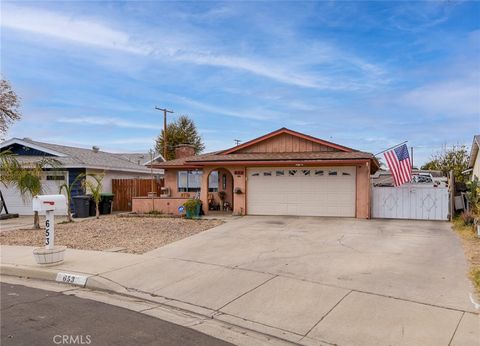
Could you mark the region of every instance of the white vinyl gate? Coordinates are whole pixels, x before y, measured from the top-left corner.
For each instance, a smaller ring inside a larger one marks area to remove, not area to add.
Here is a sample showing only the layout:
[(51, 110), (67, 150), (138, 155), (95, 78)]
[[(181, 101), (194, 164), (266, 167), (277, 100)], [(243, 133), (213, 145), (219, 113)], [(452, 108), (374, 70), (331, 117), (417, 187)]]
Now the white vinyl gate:
[(439, 187), (415, 185), (405, 185), (401, 187), (373, 187), (372, 200), (372, 217), (377, 218), (408, 219), (431, 220), (448, 220), (449, 206), (449, 193), (447, 187)]

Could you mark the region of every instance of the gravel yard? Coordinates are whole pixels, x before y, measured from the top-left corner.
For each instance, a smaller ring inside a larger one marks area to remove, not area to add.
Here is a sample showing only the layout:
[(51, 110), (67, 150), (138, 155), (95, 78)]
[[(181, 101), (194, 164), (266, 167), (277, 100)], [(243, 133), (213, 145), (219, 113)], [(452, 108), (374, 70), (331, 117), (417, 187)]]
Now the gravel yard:
[[(124, 252), (141, 254), (167, 244), (190, 236), (222, 224), (221, 220), (191, 220), (176, 218), (134, 217), (103, 216), (99, 219), (92, 219), (55, 225), (55, 245), (65, 245), (70, 248), (90, 250), (106, 250), (118, 247), (125, 248)], [(9, 245), (43, 246), (44, 238), (43, 230), (21, 229), (23, 230), (4, 231), (0, 233), (0, 245)]]

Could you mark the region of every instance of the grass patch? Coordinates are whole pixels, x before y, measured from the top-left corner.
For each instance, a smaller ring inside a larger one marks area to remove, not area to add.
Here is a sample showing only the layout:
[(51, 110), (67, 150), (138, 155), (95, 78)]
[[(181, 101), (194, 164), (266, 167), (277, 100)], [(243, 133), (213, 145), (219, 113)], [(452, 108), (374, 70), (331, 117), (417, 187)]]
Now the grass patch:
[(475, 230), (473, 225), (465, 225), (463, 221), (460, 217), (456, 217), (453, 221), (453, 229), (457, 234), (461, 240), (464, 250), (466, 258), (470, 267), (470, 277), (476, 290), (478, 296), (480, 297), (480, 239), (476, 235)]
[(473, 268), (471, 271), (471, 277), (474, 284), (478, 293), (480, 290), (480, 266), (476, 267), (478, 268)]

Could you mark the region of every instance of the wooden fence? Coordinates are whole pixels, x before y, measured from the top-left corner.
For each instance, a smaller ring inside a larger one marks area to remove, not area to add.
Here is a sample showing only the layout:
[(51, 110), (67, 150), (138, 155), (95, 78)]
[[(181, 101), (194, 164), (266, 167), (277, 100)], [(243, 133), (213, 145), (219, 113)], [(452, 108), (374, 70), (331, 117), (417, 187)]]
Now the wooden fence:
[[(152, 179), (112, 179), (112, 192), (115, 196), (113, 202), (113, 211), (132, 211), (132, 197), (139, 197), (148, 196), (148, 193), (152, 191)], [(161, 189), (164, 185), (164, 179), (157, 180), (153, 179), (154, 187), (154, 192), (156, 192), (157, 196), (160, 196)]]

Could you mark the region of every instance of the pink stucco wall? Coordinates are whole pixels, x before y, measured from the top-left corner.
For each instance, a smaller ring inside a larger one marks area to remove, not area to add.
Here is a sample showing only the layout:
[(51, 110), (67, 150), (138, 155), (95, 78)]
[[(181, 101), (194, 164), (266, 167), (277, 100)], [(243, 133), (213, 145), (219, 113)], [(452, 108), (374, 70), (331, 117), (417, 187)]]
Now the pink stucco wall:
[(369, 163), (366, 163), (362, 165), (357, 165), (356, 174), (356, 218), (366, 219), (370, 218), (370, 168)]
[[(233, 193), (233, 213), (237, 215), (244, 215), (247, 213), (246, 206), (246, 195), (248, 192), (246, 188), (246, 167), (206, 167), (203, 169), (202, 182), (200, 197), (204, 205), (203, 210), (208, 215), (208, 176), (211, 171), (220, 169), (228, 171), (233, 179), (233, 187), (230, 191), (240, 188), (243, 193), (239, 194)], [(363, 219), (370, 218), (370, 168), (369, 163), (365, 163), (356, 165), (356, 217)], [(165, 179), (165, 186), (170, 187), (172, 193), (172, 197), (178, 197), (182, 194), (177, 192), (177, 169), (166, 170)], [(227, 180), (227, 190), (230, 189), (229, 184)], [(195, 194), (190, 193), (192, 198)], [(183, 201), (187, 200), (184, 197)]]
[[(201, 193), (200, 197), (204, 205), (208, 205), (208, 176), (212, 170), (218, 170), (219, 172), (220, 180), (222, 172), (227, 172), (227, 194), (231, 199), (233, 196), (233, 214), (238, 215), (245, 215), (246, 210), (245, 187), (245, 177), (246, 171), (245, 167), (205, 167), (203, 171)], [(234, 191), (236, 188), (240, 188), (242, 192), (241, 194), (235, 194)], [(204, 208), (205, 213), (208, 213), (208, 208)], [(242, 172), (244, 174), (234, 174)], [(228, 184), (232, 181), (232, 185)]]
[[(178, 214), (178, 207), (184, 204), (188, 199), (186, 198), (161, 198), (157, 197), (153, 199), (153, 210), (163, 213), (168, 214)], [(146, 197), (133, 197), (132, 200), (132, 211), (136, 213), (147, 213), (152, 211), (152, 198)]]

